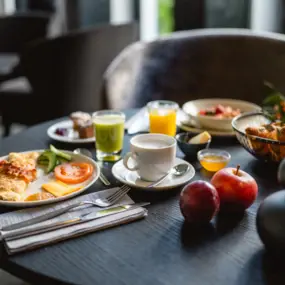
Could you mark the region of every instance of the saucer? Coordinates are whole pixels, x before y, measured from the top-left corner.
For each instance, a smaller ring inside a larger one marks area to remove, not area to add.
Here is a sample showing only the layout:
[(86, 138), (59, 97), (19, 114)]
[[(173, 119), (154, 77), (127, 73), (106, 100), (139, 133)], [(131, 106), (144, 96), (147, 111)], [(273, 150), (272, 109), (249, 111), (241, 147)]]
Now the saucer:
[(136, 171), (130, 171), (125, 168), (123, 164), (123, 160), (118, 161), (112, 168), (112, 173), (116, 179), (125, 184), (131, 187), (144, 189), (149, 190), (165, 190), (174, 188), (185, 184), (194, 177), (195, 173), (195, 169), (191, 164), (184, 160), (176, 157), (175, 161), (175, 165), (179, 164), (184, 163), (189, 165), (189, 169), (187, 173), (180, 177), (172, 175), (168, 177), (160, 184), (156, 186), (151, 188), (146, 188), (151, 182), (141, 180), (139, 176)]

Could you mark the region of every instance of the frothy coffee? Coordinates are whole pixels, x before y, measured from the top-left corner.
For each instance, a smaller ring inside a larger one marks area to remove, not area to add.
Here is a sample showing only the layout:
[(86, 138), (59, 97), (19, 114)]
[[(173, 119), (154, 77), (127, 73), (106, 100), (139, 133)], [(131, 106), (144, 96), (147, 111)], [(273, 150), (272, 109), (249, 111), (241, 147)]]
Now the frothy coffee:
[[(155, 181), (159, 179), (163, 176), (170, 171), (174, 164), (176, 155), (176, 142), (175, 138), (162, 134), (142, 134), (134, 137), (130, 140), (130, 152), (125, 155), (123, 162), (124, 166), (130, 171), (136, 171), (140, 179), (147, 181)], [(128, 160), (131, 158), (133, 161), (134, 165), (128, 165)]]
[(135, 145), (138, 147), (145, 149), (159, 149), (167, 147), (171, 146), (170, 145), (168, 142), (158, 139), (151, 139), (147, 140), (141, 140), (136, 142)]

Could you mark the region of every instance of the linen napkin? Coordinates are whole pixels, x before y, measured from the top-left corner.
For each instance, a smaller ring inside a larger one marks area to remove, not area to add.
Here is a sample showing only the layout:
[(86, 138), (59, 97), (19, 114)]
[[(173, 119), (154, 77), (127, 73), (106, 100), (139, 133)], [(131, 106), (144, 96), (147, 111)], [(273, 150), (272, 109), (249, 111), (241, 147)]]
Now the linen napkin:
[(130, 135), (136, 133), (148, 131), (149, 127), (148, 112), (146, 107), (143, 107), (133, 116), (126, 122), (125, 123), (125, 128)]
[[(135, 209), (122, 212), (90, 221), (88, 222), (50, 231), (45, 233), (38, 234), (13, 240), (5, 240), (5, 231), (0, 231), (1, 236), (8, 254), (12, 254), (33, 249), (39, 247), (93, 232), (140, 219), (147, 215), (147, 210), (143, 208), (135, 208)], [(114, 188), (85, 195), (69, 200), (60, 203), (48, 205), (43, 207), (31, 208), (21, 210), (0, 215), (0, 229), (4, 226), (32, 218), (55, 210), (77, 202), (90, 200), (90, 201), (107, 196), (118, 190), (118, 188)], [(68, 212), (60, 216), (41, 223), (43, 225), (56, 221), (60, 221), (77, 217), (80, 215), (91, 212), (97, 213), (95, 212), (102, 210), (102, 208), (87, 205)], [(127, 194), (115, 205), (133, 204), (134, 202)], [(29, 226), (31, 229), (33, 226)]]

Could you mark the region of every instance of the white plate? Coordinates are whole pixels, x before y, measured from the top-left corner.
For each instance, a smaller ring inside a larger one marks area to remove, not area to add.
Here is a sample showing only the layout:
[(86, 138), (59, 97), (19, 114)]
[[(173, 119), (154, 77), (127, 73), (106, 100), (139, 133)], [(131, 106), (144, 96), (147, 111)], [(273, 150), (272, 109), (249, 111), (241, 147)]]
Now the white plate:
[(214, 98), (209, 99), (202, 99), (190, 101), (185, 103), (182, 108), (184, 112), (188, 115), (199, 124), (202, 128), (211, 129), (219, 131), (231, 131), (232, 127), (231, 123), (233, 118), (217, 118), (213, 116), (209, 116), (199, 115), (199, 111), (205, 109), (210, 108), (216, 106), (220, 104), (224, 106), (229, 106), (235, 109), (240, 109), (242, 113), (247, 112), (260, 111), (261, 107), (253, 103), (241, 100), (232, 99)]
[[(90, 143), (95, 142), (95, 137), (82, 139), (78, 137), (78, 133), (74, 131), (73, 130), (73, 122), (70, 120), (66, 120), (55, 124), (48, 128), (47, 133), (49, 137), (57, 141), (68, 143), (79, 143), (77, 144), (86, 143)], [(56, 134), (56, 129), (58, 129), (59, 128), (65, 128), (69, 130), (69, 135), (67, 136), (61, 136)]]
[[(31, 207), (49, 204), (58, 202), (69, 199), (73, 197), (78, 195), (86, 190), (98, 180), (100, 173), (100, 168), (95, 161), (85, 156), (68, 151), (64, 151), (72, 156), (72, 161), (76, 162), (87, 162), (93, 165), (94, 171), (92, 176), (86, 181), (80, 184), (74, 184), (74, 186), (83, 186), (83, 188), (77, 191), (67, 195), (61, 197), (50, 199), (39, 201), (26, 201), (20, 202), (8, 201), (4, 201), (0, 200), (0, 206), (21, 207)], [(28, 196), (41, 191), (41, 185), (50, 181), (54, 179), (53, 177), (53, 173), (45, 174), (43, 168), (37, 167), (38, 178), (34, 182), (30, 183), (25, 191), (24, 197)], [(22, 153), (37, 152), (41, 153), (45, 150), (32, 150), (28, 151)], [(0, 160), (7, 159), (7, 156), (5, 156), (0, 158)]]
[(206, 131), (212, 135), (212, 136), (225, 137), (235, 137), (235, 133), (234, 130), (228, 131), (221, 131), (203, 128), (199, 128), (194, 125), (196, 123), (191, 121), (189, 121), (189, 117), (182, 111), (178, 113), (177, 120), (177, 126), (184, 131), (189, 132), (196, 134), (202, 133), (202, 132)]
[(195, 174), (195, 170), (193, 166), (189, 163), (180, 158), (176, 158), (175, 165), (182, 163), (188, 164), (190, 168), (186, 174), (180, 177), (170, 176), (160, 184), (152, 188), (146, 188), (151, 183), (140, 179), (136, 171), (132, 172), (126, 169), (123, 164), (123, 160), (118, 161), (112, 168), (112, 173), (116, 179), (123, 183), (132, 187), (145, 189), (148, 190), (153, 191), (171, 189), (183, 185), (193, 178)]

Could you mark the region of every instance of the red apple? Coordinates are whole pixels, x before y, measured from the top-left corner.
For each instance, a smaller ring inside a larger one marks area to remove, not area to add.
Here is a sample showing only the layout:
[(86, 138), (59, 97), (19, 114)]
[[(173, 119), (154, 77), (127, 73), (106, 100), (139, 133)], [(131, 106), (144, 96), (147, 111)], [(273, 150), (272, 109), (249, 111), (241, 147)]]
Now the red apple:
[(204, 223), (209, 222), (218, 211), (219, 210), (220, 200), (217, 192), (214, 186), (207, 182), (199, 180), (200, 181), (195, 181), (185, 186), (182, 191), (180, 195), (180, 208), (183, 215), (186, 221), (192, 223)]
[(220, 199), (221, 205), (221, 209), (227, 210), (238, 211), (242, 211), (250, 207), (257, 197), (258, 189), (257, 183), (253, 177), (247, 173), (239, 169), (239, 165), (237, 168), (226, 168), (222, 169), (215, 174), (212, 178), (211, 182), (218, 192)]

